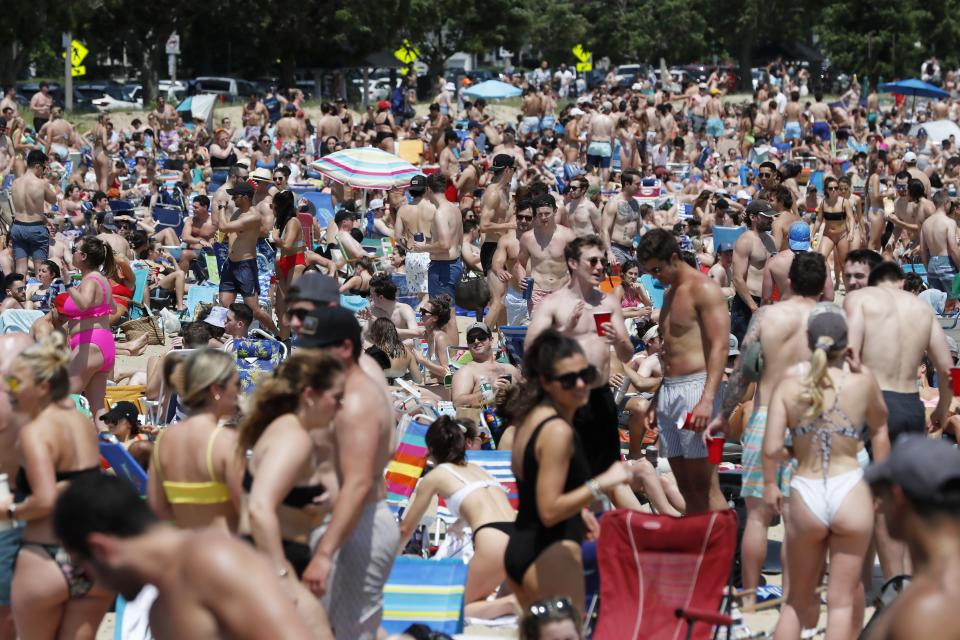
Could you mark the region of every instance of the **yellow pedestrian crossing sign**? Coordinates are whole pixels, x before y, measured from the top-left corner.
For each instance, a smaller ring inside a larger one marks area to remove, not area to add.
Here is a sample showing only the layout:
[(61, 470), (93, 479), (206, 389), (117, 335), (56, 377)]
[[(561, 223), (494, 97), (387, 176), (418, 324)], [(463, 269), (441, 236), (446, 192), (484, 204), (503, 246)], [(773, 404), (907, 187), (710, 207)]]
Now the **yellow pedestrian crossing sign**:
[(592, 71), (592, 52), (587, 51), (584, 49), (582, 44), (578, 44), (573, 47), (572, 52), (575, 57), (578, 61), (576, 64), (576, 70), (579, 72), (588, 72)]
[(394, 52), (394, 55), (396, 59), (405, 64), (410, 64), (417, 60), (419, 56), (419, 51), (410, 43), (408, 39), (404, 39), (403, 43), (399, 49)]
[(86, 74), (86, 70), (84, 64), (79, 66), (75, 66), (71, 67), (71, 74), (73, 77), (82, 76)]
[[(88, 54), (88, 50), (79, 40), (72, 40), (71, 45), (71, 62), (73, 67), (80, 67)], [(82, 74), (73, 74), (76, 75), (83, 75)]]

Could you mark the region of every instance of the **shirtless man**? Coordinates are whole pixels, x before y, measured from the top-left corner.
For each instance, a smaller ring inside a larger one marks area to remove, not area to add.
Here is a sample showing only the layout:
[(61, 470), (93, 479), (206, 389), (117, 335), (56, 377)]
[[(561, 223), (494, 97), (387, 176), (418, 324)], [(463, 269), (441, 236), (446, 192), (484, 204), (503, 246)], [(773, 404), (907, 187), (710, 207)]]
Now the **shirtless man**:
[(430, 228), (430, 241), (414, 242), (412, 249), (416, 252), (428, 252), (431, 260), (428, 269), (428, 293), (431, 298), (443, 293), (448, 294), (452, 299), (456, 299), (456, 289), (463, 272), (463, 263), (461, 259), (463, 232), (463, 219), (458, 207), (445, 198), (446, 178), (438, 173), (427, 176), (427, 188), (425, 197), (436, 209)]
[(17, 91), (15, 85), (9, 85), (4, 90), (4, 94), (2, 99), (0, 99), (0, 114), (7, 109), (11, 109), (14, 113), (18, 110), (19, 106), (16, 100), (16, 95)]
[(370, 279), (370, 314), (372, 318), (388, 318), (393, 322), (401, 339), (407, 339), (417, 337), (423, 334), (423, 329), (418, 325), (415, 312), (410, 305), (396, 301), (397, 293), (397, 287), (387, 274), (377, 274)]
[(232, 215), (235, 209), (235, 205), (232, 198), (227, 192), (238, 184), (247, 180), (249, 171), (246, 165), (237, 164), (230, 167), (228, 173), (227, 180), (214, 194), (212, 200), (212, 208), (211, 212), (218, 221), (220, 214)]
[(957, 266), (960, 262), (960, 248), (957, 237), (958, 230), (956, 221), (947, 215), (946, 209), (951, 205), (949, 195), (943, 189), (933, 195), (934, 213), (922, 223), (920, 235), (920, 250), (922, 263), (927, 265), (927, 276), (930, 287), (945, 292), (951, 301), (950, 306), (953, 306), (954, 297), (952, 293), (953, 282), (957, 272)]
[(604, 234), (603, 229), (602, 215), (597, 206), (586, 196), (586, 192), (589, 187), (589, 181), (583, 176), (577, 176), (571, 179), (565, 198), (566, 211), (561, 220), (561, 224), (570, 227), (577, 237), (583, 237), (589, 235), (598, 235), (602, 238), (610, 233)]
[(731, 332), (742, 342), (752, 315), (760, 305), (761, 301), (763, 270), (767, 261), (776, 250), (775, 244), (769, 233), (776, 213), (767, 201), (756, 199), (749, 204), (746, 210), (747, 230), (736, 239), (733, 261), (733, 284), (737, 294), (731, 305)]
[(212, 243), (218, 230), (210, 213), (210, 199), (204, 195), (198, 195), (192, 203), (192, 216), (185, 219), (181, 236), (183, 242), (187, 243), (187, 248), (182, 251), (179, 263), (181, 270), (186, 271), (190, 268), (190, 264), (202, 254), (213, 251)]
[(640, 206), (635, 197), (639, 192), (642, 178), (637, 170), (628, 170), (623, 172), (621, 179), (622, 183), (621, 191), (607, 202), (603, 210), (602, 219), (602, 236), (608, 248), (609, 259), (620, 264), (634, 258), (635, 250), (633, 243), (641, 225)]
[(789, 231), (794, 224), (802, 219), (795, 211), (793, 194), (788, 187), (782, 184), (778, 184), (767, 191), (771, 206), (777, 215), (772, 224), (770, 234), (774, 241), (777, 252), (787, 246), (787, 238)]
[[(570, 277), (569, 269), (566, 265), (564, 255), (565, 247), (576, 238), (571, 229), (556, 223), (556, 204), (553, 196), (545, 195), (538, 198), (533, 202), (534, 216), (533, 227), (520, 236), (519, 251), (515, 268), (518, 279), (526, 274), (533, 278), (533, 289), (529, 296), (528, 307), (531, 319), (538, 305), (549, 295), (567, 285)], [(523, 280), (522, 285), (524, 292), (529, 285), (529, 281)]]
[(505, 154), (513, 156), (515, 169), (522, 174), (526, 168), (526, 162), (523, 149), (519, 147), (515, 144), (515, 138), (513, 132), (507, 131), (503, 133), (503, 142), (493, 148), (494, 155)]
[[(496, 391), (520, 380), (520, 371), (512, 365), (496, 361), (491, 331), (483, 322), (475, 322), (468, 327), (465, 334), (467, 345), (473, 360), (459, 369), (454, 373), (452, 381), (452, 399), (455, 407), (480, 407), (493, 402)], [(485, 396), (480, 383), (485, 378), (490, 384), (492, 389), (489, 396)]]
[(784, 140), (788, 142), (797, 141), (792, 144), (799, 144), (802, 140), (802, 131), (801, 122), (803, 111), (802, 105), (800, 103), (800, 94), (798, 90), (793, 90), (790, 94), (790, 100), (786, 106), (784, 112)]
[(49, 120), (54, 103), (49, 91), (49, 84), (45, 81), (41, 81), (39, 85), (39, 91), (32, 96), (29, 105), (34, 117), (33, 122), (33, 127), (35, 132), (39, 132), (43, 126)]
[(9, 133), (12, 128), (4, 117), (0, 116), (0, 183), (7, 174), (13, 170), (14, 163), (17, 153)]
[[(793, 293), (790, 287), (789, 272), (794, 261), (795, 256), (802, 252), (811, 251), (810, 228), (805, 222), (797, 221), (790, 227), (787, 239), (787, 246), (779, 251), (768, 260), (763, 270), (763, 279), (761, 295), (761, 305), (767, 305), (775, 302), (775, 292), (779, 293), (779, 300), (785, 300), (791, 297)], [(827, 274), (828, 279), (824, 284), (821, 300), (832, 302), (835, 298), (833, 282)]]
[(251, 545), (218, 528), (196, 530), (173, 528), (159, 521), (129, 483), (114, 476), (98, 475), (73, 481), (57, 500), (52, 516), (57, 539), (98, 582), (118, 591), (129, 601), (135, 599), (146, 585), (154, 585), (158, 594), (149, 612), (149, 630), (157, 640), (206, 637), (311, 639), (316, 637), (299, 614), (293, 599), (283, 585), (283, 580), (295, 580), (273, 566)]
[(15, 272), (27, 275), (27, 258), (33, 261), (34, 270), (49, 257), (49, 233), (46, 225), (48, 216), (45, 212), (45, 203), (52, 204), (56, 203), (57, 197), (53, 188), (44, 177), (48, 160), (46, 155), (38, 150), (31, 150), (27, 156), (27, 171), (12, 183), (11, 192), (14, 214), (9, 233), (9, 239), (12, 245), (15, 262)]
[(513, 178), (516, 173), (514, 158), (511, 154), (499, 154), (494, 157), (491, 167), (492, 175), (491, 182), (484, 191), (481, 202), (480, 231), (483, 235), (483, 241), (480, 248), (480, 258), (484, 274), (489, 274), (494, 253), (503, 234), (516, 229), (516, 223), (510, 215), (510, 189)]
[(119, 256), (129, 260), (134, 257), (128, 240), (118, 232), (114, 213), (109, 211), (96, 214), (95, 222), (97, 226), (97, 237), (111, 247), (115, 257)]
[(317, 121), (317, 140), (326, 140), (331, 137), (338, 139), (342, 139), (342, 124), (337, 112), (337, 108), (335, 104), (326, 104), (323, 111), (324, 115)]
[(457, 155), (455, 151), (459, 143), (459, 139), (455, 131), (448, 129), (443, 134), (444, 146), (440, 152), (438, 160), (438, 166), (439, 172), (449, 180), (452, 180), (458, 171), (459, 167), (459, 163)]
[(882, 256), (878, 253), (874, 251), (865, 249), (848, 252), (843, 268), (843, 279), (845, 291), (848, 293), (868, 286), (869, 275), (873, 268), (880, 264), (883, 260)]
[(955, 621), (957, 601), (960, 596), (960, 551), (957, 544), (960, 534), (960, 452), (946, 442), (918, 437), (905, 438), (894, 448), (886, 460), (867, 469), (863, 477), (871, 486), (874, 496), (879, 498), (879, 510), (890, 523), (890, 535), (909, 548), (913, 564), (911, 580), (904, 590), (871, 624), (868, 640), (908, 640), (914, 638), (937, 640), (956, 640), (960, 638)]
[(244, 128), (244, 139), (250, 141), (254, 141), (260, 136), (262, 129), (269, 121), (269, 114), (263, 102), (259, 101), (256, 93), (251, 93), (247, 102), (243, 105), (241, 117)]
[(522, 99), (520, 108), (523, 118), (520, 127), (520, 134), (523, 140), (527, 140), (536, 135), (539, 135), (542, 110), (541, 98), (533, 87), (528, 87)]
[(229, 308), (239, 293), (256, 318), (266, 330), (270, 331), (275, 335), (279, 335), (279, 330), (271, 318), (259, 304), (260, 287), (258, 277), (257, 255), (256, 246), (261, 230), (261, 220), (256, 210), (251, 207), (255, 189), (245, 181), (241, 181), (226, 192), (233, 198), (236, 209), (228, 218), (220, 212), (217, 225), (219, 230), (229, 235), (229, 247), (228, 258), (223, 264), (220, 275), (219, 298), (220, 306)]
[(896, 230), (890, 241), (895, 242), (901, 231), (905, 230), (909, 238), (909, 249), (914, 250), (918, 246), (921, 227), (926, 218), (933, 214), (935, 208), (931, 200), (924, 196), (924, 187), (921, 181), (914, 178), (906, 179), (906, 195), (904, 196), (902, 186), (904, 180), (902, 176), (907, 172), (900, 172), (897, 176), (895, 183), (898, 197), (894, 204), (895, 212), (886, 216), (888, 221), (892, 222)]
[(645, 270), (668, 287), (659, 318), (659, 333), (663, 340), (661, 357), (664, 379), (658, 394), (657, 417), (661, 441), (685, 502), (687, 515), (728, 508), (720, 489), (716, 468), (708, 462), (703, 434), (714, 413), (714, 406), (728, 357), (730, 322), (726, 301), (719, 287), (706, 276), (683, 261), (680, 249), (672, 233), (663, 229), (653, 229), (642, 237), (638, 251), (639, 262)]
[(175, 110), (172, 105), (168, 104), (164, 95), (161, 94), (157, 97), (155, 110), (150, 114), (159, 120), (160, 129), (158, 140), (159, 147), (165, 151), (173, 153), (179, 151), (179, 134), (177, 130), (177, 126), (179, 119)]
[(306, 138), (306, 132), (305, 125), (302, 119), (297, 118), (297, 110), (294, 104), (288, 103), (284, 111), (284, 115), (277, 122), (275, 128), (275, 136), (280, 142), (280, 154), (285, 155), (289, 153), (298, 154), (302, 144)]
[(704, 108), (704, 113), (706, 117), (706, 126), (705, 130), (706, 136), (714, 138), (714, 143), (717, 143), (724, 133), (723, 115), (724, 111), (719, 89), (714, 88), (710, 90), (710, 97)]
[[(905, 433), (924, 433), (925, 428), (938, 432), (945, 423), (953, 395), (950, 380), (950, 369), (953, 363), (942, 327), (928, 304), (912, 294), (902, 290), (903, 272), (896, 263), (882, 262), (871, 271), (867, 287), (846, 294), (843, 305), (848, 319), (849, 332), (848, 341), (853, 367), (859, 367), (861, 362), (873, 372), (880, 386), (889, 414), (887, 423), (889, 436), (892, 445)], [(878, 518), (876, 532), (877, 548), (885, 579), (909, 572), (903, 545), (891, 539), (883, 518)], [(917, 371), (925, 354), (932, 362), (938, 378), (939, 398), (927, 424), (924, 407), (917, 390)]]
[(425, 301), (428, 293), (427, 278), (430, 259), (430, 253), (413, 250), (414, 243), (426, 240), (429, 235), (437, 209), (425, 196), (427, 187), (427, 177), (422, 175), (414, 175), (407, 192), (412, 196), (412, 203), (404, 203), (398, 210), (395, 222), (394, 238), (398, 244), (406, 249), (405, 268), (408, 291), (420, 297), (421, 302)]
[(758, 382), (753, 401), (753, 413), (741, 437), (744, 469), (741, 490), (747, 509), (747, 518), (742, 547), (743, 588), (748, 590), (757, 588), (767, 549), (767, 531), (773, 514), (764, 498), (764, 481), (762, 447), (767, 418), (767, 407), (774, 390), (786, 373), (796, 364), (809, 361), (811, 355), (808, 344), (806, 331), (808, 315), (821, 298), (825, 282), (830, 281), (823, 255), (805, 251), (794, 256), (789, 267), (789, 286), (795, 295), (776, 304), (759, 308), (753, 317), (726, 387), (720, 413), (707, 430), (709, 436), (726, 429), (728, 420), (739, 403), (751, 382)]
[(606, 101), (602, 103), (600, 113), (594, 114), (589, 123), (586, 142), (587, 156), (587, 163), (600, 169), (601, 180), (605, 184), (609, 177), (614, 144), (614, 135), (616, 127), (616, 121), (611, 116), (612, 102)]
[(305, 317), (298, 345), (302, 349), (322, 349), (340, 359), (346, 369), (346, 384), (341, 406), (333, 425), (339, 488), (329, 523), (319, 530), (313, 558), (303, 574), (303, 583), (322, 599), (336, 637), (363, 640), (376, 640), (383, 612), (383, 588), (392, 567), (399, 541), (399, 527), (385, 500), (387, 490), (382, 476), (393, 452), (392, 442), (395, 424), (393, 405), (384, 385), (366, 374), (357, 363), (362, 351), (361, 329), (352, 312), (338, 307), (317, 307)]
[(923, 196), (928, 197), (932, 194), (930, 180), (926, 173), (917, 168), (918, 157), (916, 153), (912, 151), (907, 151), (902, 158), (905, 166), (905, 170), (909, 173), (911, 177), (916, 179), (923, 183), (924, 189)]
[(831, 128), (829, 124), (831, 120), (831, 113), (829, 105), (824, 102), (822, 92), (818, 91), (815, 94), (815, 102), (809, 107), (810, 117), (812, 121), (811, 128), (812, 135), (817, 136), (824, 142), (829, 141)]
[(492, 259), (490, 272), (486, 275), (491, 298), (488, 312), (484, 319), (487, 326), (498, 326), (502, 324), (503, 312), (506, 311), (506, 324), (512, 326), (523, 324), (529, 316), (529, 312), (526, 301), (523, 297), (520, 281), (525, 275), (524, 269), (516, 267), (519, 254), (519, 238), (532, 227), (534, 216), (531, 199), (517, 200), (515, 214), (516, 228), (505, 232), (500, 237)]
[[(14, 627), (10, 606), (11, 589), (16, 552), (19, 548), (22, 531), (22, 527), (11, 527), (0, 531), (0, 640), (15, 640), (17, 636)], [(20, 462), (17, 444), (19, 436), (19, 429), (29, 420), (29, 416), (14, 412), (6, 392), (0, 392), (0, 473), (6, 473), (9, 479), (14, 479), (20, 466)], [(6, 376), (18, 355), (33, 344), (33, 340), (28, 333), (11, 333), (0, 336), (0, 376)]]
[(708, 276), (720, 287), (726, 299), (731, 299), (737, 294), (732, 284), (732, 263), (734, 247), (734, 243), (730, 242), (723, 242), (717, 248), (717, 260), (711, 267), (708, 272)]
[[(606, 258), (602, 239), (597, 234), (575, 239), (566, 246), (564, 253), (565, 265), (570, 272), (569, 283), (544, 300), (532, 316), (526, 339), (526, 346), (545, 330), (553, 328), (574, 339), (580, 344), (589, 363), (595, 370), (593, 377), (583, 381), (592, 387), (588, 404), (577, 411), (572, 426), (578, 432), (592, 475), (600, 473), (620, 458), (617, 409), (609, 382), (611, 373), (611, 349), (621, 362), (628, 362), (633, 355), (633, 346), (627, 333), (625, 321), (620, 305), (616, 298), (601, 291), (598, 286), (606, 276)], [(594, 315), (600, 313), (609, 314), (609, 318), (598, 327)]]

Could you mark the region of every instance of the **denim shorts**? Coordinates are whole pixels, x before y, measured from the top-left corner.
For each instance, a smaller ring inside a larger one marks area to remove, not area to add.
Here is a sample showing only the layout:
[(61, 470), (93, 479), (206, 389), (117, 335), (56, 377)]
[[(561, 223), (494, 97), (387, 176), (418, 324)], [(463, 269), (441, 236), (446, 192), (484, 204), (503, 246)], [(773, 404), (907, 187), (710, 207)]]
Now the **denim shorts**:
[(18, 525), (6, 530), (0, 531), (0, 606), (9, 606), (11, 602), (11, 589), (16, 558), (20, 549), (23, 526)]
[(26, 222), (14, 221), (10, 229), (10, 239), (13, 247), (14, 259), (21, 259), (31, 258), (35, 261), (47, 260), (49, 256), (49, 232), (44, 222)]
[(428, 269), (428, 293), (431, 298), (443, 293), (448, 294), (454, 301), (456, 298), (456, 287), (459, 282), (463, 272), (463, 265), (460, 259), (459, 258), (452, 260), (431, 260)]

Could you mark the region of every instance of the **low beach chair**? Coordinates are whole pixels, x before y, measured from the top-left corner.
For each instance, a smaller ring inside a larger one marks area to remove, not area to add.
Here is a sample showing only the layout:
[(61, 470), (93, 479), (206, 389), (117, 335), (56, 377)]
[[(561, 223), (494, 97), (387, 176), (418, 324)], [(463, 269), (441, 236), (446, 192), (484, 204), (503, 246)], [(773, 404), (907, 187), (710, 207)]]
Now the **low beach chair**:
[(403, 633), (409, 626), (420, 623), (435, 631), (451, 635), (463, 632), (463, 612), (465, 585), (468, 567), (459, 559), (428, 560), (406, 556), (397, 557), (384, 588), (383, 615), (381, 626), (388, 634)]
[(603, 515), (598, 546), (601, 585), (600, 614), (594, 639), (638, 640), (642, 638), (707, 639), (713, 635), (713, 627), (727, 627), (727, 638), (734, 620), (721, 610), (733, 560), (737, 530), (737, 515), (731, 510), (714, 512), (677, 518), (618, 509)]
[(661, 282), (649, 274), (643, 274), (640, 278), (640, 283), (644, 288), (651, 302), (653, 308), (659, 310), (663, 305), (666, 288)]
[(528, 327), (526, 326), (509, 326), (505, 325), (499, 327), (500, 339), (501, 346), (506, 350), (508, 358), (511, 364), (517, 367), (522, 367), (524, 356), (524, 345)]
[(424, 415), (412, 417), (405, 416), (398, 428), (397, 439), (398, 445), (387, 467), (385, 478), (387, 486), (387, 502), (405, 507), (426, 465), (428, 452), (425, 441), (425, 435), (434, 418)]
[(242, 394), (251, 394), (262, 379), (272, 373), (287, 356), (287, 348), (281, 341), (270, 339), (244, 338), (230, 340), (224, 349), (236, 356)]
[(118, 441), (115, 437), (101, 433), (99, 439), (99, 450), (101, 457), (107, 461), (116, 476), (130, 482), (142, 497), (146, 495), (148, 478), (147, 473), (133, 457), (124, 445)]

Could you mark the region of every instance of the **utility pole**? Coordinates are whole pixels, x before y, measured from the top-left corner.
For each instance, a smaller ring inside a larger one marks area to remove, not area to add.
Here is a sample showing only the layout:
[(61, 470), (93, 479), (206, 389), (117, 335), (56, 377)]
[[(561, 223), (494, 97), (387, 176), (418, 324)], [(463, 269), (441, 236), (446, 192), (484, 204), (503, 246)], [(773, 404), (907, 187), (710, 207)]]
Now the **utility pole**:
[(65, 110), (69, 112), (73, 110), (73, 93), (72, 70), (72, 32), (64, 32), (62, 35), (62, 44), (65, 50), (64, 63), (64, 71), (65, 75), (64, 90)]

